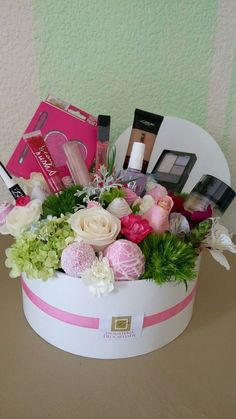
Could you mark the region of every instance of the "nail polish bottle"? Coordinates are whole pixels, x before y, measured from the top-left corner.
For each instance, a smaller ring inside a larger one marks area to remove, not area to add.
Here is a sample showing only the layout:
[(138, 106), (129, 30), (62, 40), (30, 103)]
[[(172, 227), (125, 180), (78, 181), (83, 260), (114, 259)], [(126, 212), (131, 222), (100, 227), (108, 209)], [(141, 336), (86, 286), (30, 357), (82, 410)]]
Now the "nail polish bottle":
[(133, 144), (129, 162), (127, 170), (123, 171), (121, 176), (122, 180), (127, 183), (127, 187), (135, 192), (137, 195), (142, 196), (146, 186), (146, 175), (141, 172), (143, 161), (145, 149), (145, 143), (135, 142)]

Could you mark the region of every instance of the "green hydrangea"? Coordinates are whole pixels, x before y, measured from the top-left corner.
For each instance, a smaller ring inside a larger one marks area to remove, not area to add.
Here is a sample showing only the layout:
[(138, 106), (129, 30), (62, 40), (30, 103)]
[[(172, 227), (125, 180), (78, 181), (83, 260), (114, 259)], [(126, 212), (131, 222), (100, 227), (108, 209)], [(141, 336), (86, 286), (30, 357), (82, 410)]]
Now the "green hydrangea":
[(54, 270), (60, 268), (60, 259), (62, 251), (70, 242), (74, 241), (75, 234), (67, 221), (68, 217), (62, 216), (58, 218), (52, 217), (39, 221), (31, 226), (29, 230), (24, 231), (21, 235), (16, 238), (16, 242), (9, 248), (6, 251), (7, 258), (6, 261), (6, 266), (11, 268), (10, 276), (14, 278), (20, 276), (24, 271), (29, 278), (46, 280), (54, 275)]

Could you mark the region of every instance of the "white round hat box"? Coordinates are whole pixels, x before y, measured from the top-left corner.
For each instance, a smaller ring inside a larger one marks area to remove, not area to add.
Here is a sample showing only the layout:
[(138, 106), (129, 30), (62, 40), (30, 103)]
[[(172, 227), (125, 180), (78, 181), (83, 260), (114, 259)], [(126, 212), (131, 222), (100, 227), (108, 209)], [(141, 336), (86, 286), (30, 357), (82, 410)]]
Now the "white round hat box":
[[(21, 279), (24, 311), (27, 320), (33, 329), (44, 339), (51, 344), (70, 353), (93, 358), (108, 359), (125, 358), (141, 355), (155, 350), (169, 343), (184, 331), (191, 319), (196, 291), (197, 279), (201, 256), (196, 262), (196, 279), (188, 282), (187, 291), (184, 283), (177, 283), (173, 280), (160, 286), (150, 280), (120, 281), (115, 282), (115, 290), (106, 296), (96, 297), (90, 293), (89, 289), (80, 278), (74, 278), (58, 271), (53, 278), (46, 281), (28, 279), (24, 274)], [(154, 147), (149, 166), (153, 166), (163, 150), (167, 149), (196, 153), (197, 161), (185, 186), (184, 192), (189, 192), (203, 174), (210, 174), (230, 185), (230, 175), (227, 162), (221, 150), (213, 138), (204, 130), (191, 122), (178, 118), (164, 117)], [(121, 165), (124, 159), (129, 139), (131, 128), (129, 128), (117, 139), (117, 166)]]
[(23, 307), (26, 318), (30, 325), (43, 339), (59, 348), (71, 353), (88, 357), (107, 359), (124, 358), (148, 353), (165, 345), (182, 333), (191, 319), (197, 283), (197, 279), (188, 282), (187, 291), (184, 283), (171, 282), (159, 285), (149, 280), (123, 281), (117, 281), (114, 289), (109, 295), (98, 297), (94, 296), (80, 278), (71, 277), (59, 271), (55, 276), (47, 281), (28, 279), (23, 275), (21, 280), (23, 295)]

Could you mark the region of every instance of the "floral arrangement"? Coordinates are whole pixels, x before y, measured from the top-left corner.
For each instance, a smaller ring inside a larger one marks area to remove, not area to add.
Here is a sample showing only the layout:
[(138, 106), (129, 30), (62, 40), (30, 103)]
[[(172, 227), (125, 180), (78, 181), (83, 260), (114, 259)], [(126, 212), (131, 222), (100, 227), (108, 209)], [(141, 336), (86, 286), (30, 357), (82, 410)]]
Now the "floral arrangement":
[(236, 253), (236, 248), (227, 229), (220, 224), (220, 218), (214, 217), (210, 205), (206, 211), (188, 212), (183, 208), (187, 195), (170, 193), (151, 178), (147, 179), (146, 192), (144, 196), (140, 197), (124, 183), (108, 168), (101, 166), (99, 174), (91, 175), (91, 181), (88, 186), (74, 185), (55, 195), (50, 195), (45, 179), (38, 173), (32, 173), (30, 180), (22, 180), (26, 196), (17, 198), (15, 205), (4, 202), (0, 207), (0, 233), (14, 236), (15, 241), (6, 251), (6, 266), (11, 269), (10, 276), (14, 278), (24, 273), (30, 278), (46, 280), (55, 275), (56, 270), (62, 270), (67, 274), (84, 281), (92, 293), (98, 296), (107, 294), (113, 291), (116, 281), (149, 279), (159, 284), (172, 281), (187, 283), (196, 277), (196, 260), (202, 250), (208, 250), (217, 261), (229, 270), (229, 265), (223, 253), (225, 250)]

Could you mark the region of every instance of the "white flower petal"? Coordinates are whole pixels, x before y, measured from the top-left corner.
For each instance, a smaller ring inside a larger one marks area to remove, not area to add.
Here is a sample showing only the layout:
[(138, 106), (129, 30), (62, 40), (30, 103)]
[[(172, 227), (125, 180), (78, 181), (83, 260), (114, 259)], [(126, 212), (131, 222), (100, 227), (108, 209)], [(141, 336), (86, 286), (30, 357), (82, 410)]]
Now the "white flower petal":
[(236, 253), (236, 246), (232, 241), (230, 237), (225, 234), (220, 234), (218, 238), (217, 239), (217, 246), (218, 250), (224, 251), (222, 250), (227, 250), (233, 253)]
[(10, 233), (6, 224), (7, 223), (0, 225), (0, 234), (5, 235), (11, 234)]
[(208, 249), (214, 259), (228, 270), (230, 269), (230, 266), (226, 258), (220, 251), (216, 250)]
[(188, 222), (186, 218), (182, 214), (176, 213), (171, 213), (170, 216), (170, 229), (171, 233), (175, 234), (188, 233), (189, 233), (190, 229), (189, 223)]
[(232, 242), (230, 233), (229, 232), (227, 228), (223, 226), (219, 223), (219, 218), (212, 218), (212, 226), (211, 230), (204, 239), (201, 244), (201, 248), (207, 247), (212, 249), (222, 251), (227, 250), (233, 253), (236, 253), (236, 245)]

